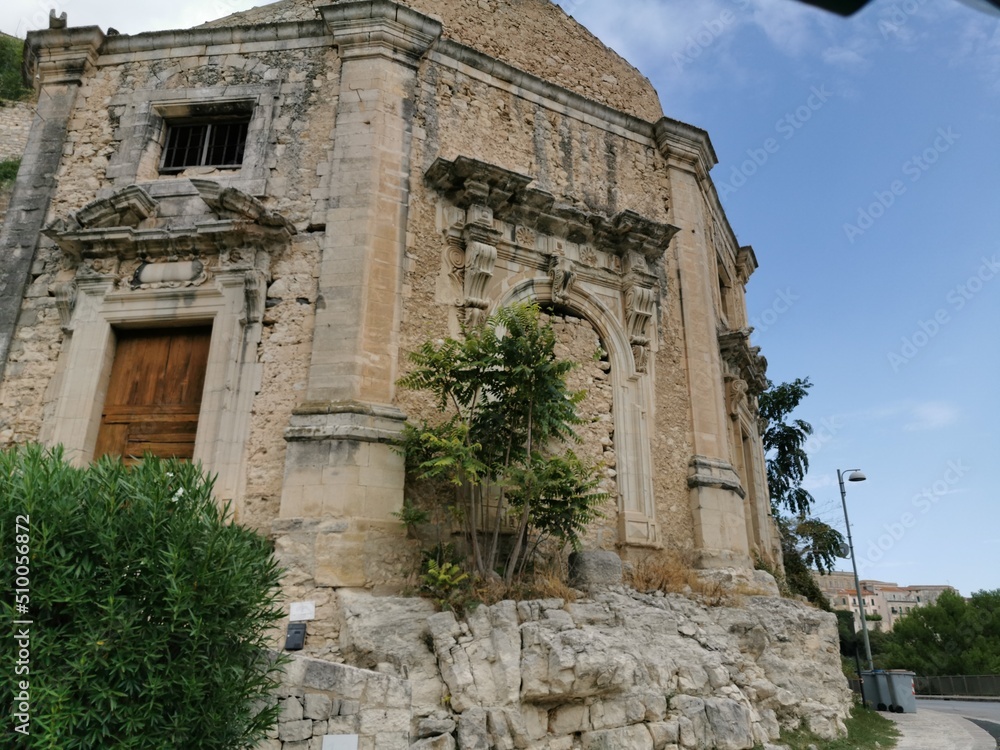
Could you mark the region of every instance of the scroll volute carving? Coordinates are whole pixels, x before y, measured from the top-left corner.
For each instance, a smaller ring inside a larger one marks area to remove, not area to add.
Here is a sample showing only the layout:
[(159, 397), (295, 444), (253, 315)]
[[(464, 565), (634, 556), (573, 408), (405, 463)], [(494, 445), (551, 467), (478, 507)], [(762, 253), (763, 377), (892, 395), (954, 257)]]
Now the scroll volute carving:
[(650, 340), (648, 330), (648, 325), (655, 311), (656, 297), (654, 290), (638, 285), (632, 285), (625, 291), (625, 300), (626, 322), (635, 363), (636, 371), (642, 373), (646, 372), (648, 363)]
[(740, 378), (730, 378), (727, 382), (727, 397), (730, 417), (736, 420), (739, 416), (741, 407), (747, 402), (749, 391), (749, 386), (747, 382)]
[(488, 207), (481, 205), (473, 205), (467, 211), (467, 222), (463, 231), (464, 249), (464, 258), (462, 264), (462, 277), (464, 297), (461, 303), (465, 316), (464, 321), (467, 326), (476, 326), (482, 322), (489, 304), (486, 294), (486, 287), (493, 274), (497, 256), (497, 243), (500, 235), (493, 227), (493, 213)]

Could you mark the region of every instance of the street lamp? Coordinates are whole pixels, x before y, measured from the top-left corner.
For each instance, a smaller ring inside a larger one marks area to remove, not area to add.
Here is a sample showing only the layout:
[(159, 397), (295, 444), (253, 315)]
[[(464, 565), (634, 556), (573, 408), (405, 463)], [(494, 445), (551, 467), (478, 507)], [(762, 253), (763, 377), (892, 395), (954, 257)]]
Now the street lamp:
[(844, 482), (844, 473), (850, 472), (847, 477), (848, 481), (855, 482), (865, 481), (867, 477), (859, 470), (855, 469), (842, 471), (838, 469), (837, 474), (846, 524), (848, 544), (850, 551), (860, 615), (865, 652), (869, 667), (869, 671), (874, 671), (874, 667), (864, 609), (863, 597), (860, 585), (846, 502), (846, 494)]

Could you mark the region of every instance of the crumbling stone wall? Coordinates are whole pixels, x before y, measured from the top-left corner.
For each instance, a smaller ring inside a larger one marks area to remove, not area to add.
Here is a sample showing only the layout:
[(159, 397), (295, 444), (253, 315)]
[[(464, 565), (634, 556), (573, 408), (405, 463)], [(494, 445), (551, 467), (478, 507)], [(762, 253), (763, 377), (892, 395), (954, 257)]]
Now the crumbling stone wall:
[(20, 158), (23, 153), (27, 140), (28, 132), (32, 123), (34, 106), (31, 102), (16, 102), (0, 100), (0, 161)]
[(283, 685), (275, 697), (280, 707), (278, 724), (266, 740), (257, 745), (257, 750), (322, 750), (324, 737), (347, 739), (344, 735), (356, 740), (358, 750), (406, 750), (409, 746), (411, 714), (410, 686), (407, 682), (393, 676), (296, 655), (285, 668)]

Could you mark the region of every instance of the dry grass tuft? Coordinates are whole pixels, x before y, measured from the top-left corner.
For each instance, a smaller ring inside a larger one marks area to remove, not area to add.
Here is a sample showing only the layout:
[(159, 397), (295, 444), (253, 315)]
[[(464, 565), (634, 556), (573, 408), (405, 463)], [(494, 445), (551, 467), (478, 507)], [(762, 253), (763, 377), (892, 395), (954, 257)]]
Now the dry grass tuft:
[(472, 586), (471, 599), (482, 604), (491, 605), (506, 600), (520, 601), (525, 600), (558, 598), (568, 602), (575, 601), (579, 595), (578, 591), (568, 586), (555, 571), (539, 571), (522, 581), (517, 581), (507, 584), (501, 579), (477, 579)]
[(625, 583), (635, 590), (646, 593), (657, 591), (680, 594), (708, 606), (733, 606), (739, 604), (741, 595), (753, 593), (740, 587), (735, 588), (718, 579), (693, 568), (691, 555), (677, 550), (669, 550), (648, 555), (630, 566), (626, 566)]

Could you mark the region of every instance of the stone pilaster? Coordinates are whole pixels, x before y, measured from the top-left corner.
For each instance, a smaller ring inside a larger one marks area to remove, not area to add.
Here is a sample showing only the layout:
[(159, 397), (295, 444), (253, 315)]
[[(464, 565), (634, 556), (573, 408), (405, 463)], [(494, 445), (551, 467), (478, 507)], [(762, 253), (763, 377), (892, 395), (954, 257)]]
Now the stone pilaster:
[(55, 188), (55, 177), (62, 155), (68, 124), (82, 82), (96, 60), (105, 36), (98, 27), (67, 28), (31, 32), (27, 39), (29, 69), (38, 93), (38, 104), (0, 238), (0, 378), (6, 363), (39, 239)]
[(326, 204), (325, 239), (321, 262), (314, 337), (306, 400), (293, 416), (286, 437), (288, 444), (280, 517), (285, 518), (350, 518), (350, 527), (334, 536), (315, 535), (317, 570), (322, 559), (337, 557), (356, 566), (325, 566), (325, 585), (358, 585), (366, 582), (359, 555), (371, 525), (399, 527), (390, 514), (401, 507), (403, 496), (403, 458), (391, 446), (401, 430), (405, 415), (391, 407), (398, 371), (399, 328), (409, 184), (413, 105), (418, 61), (440, 35), (441, 23), (389, 0), (339, 3), (321, 8), (342, 60), (328, 194), (318, 197)]
[(675, 239), (683, 320), (685, 324), (684, 344), (691, 408), (693, 455), (689, 463), (688, 483), (700, 564), (705, 567), (733, 566), (746, 567), (750, 565), (744, 490), (734, 466), (728, 439), (729, 430), (718, 332), (720, 323), (714, 302), (713, 285), (717, 285), (715, 249), (711, 243), (709, 206), (708, 172), (718, 160), (705, 131), (664, 117), (655, 126), (658, 147), (669, 164), (672, 214), (685, 220)]

